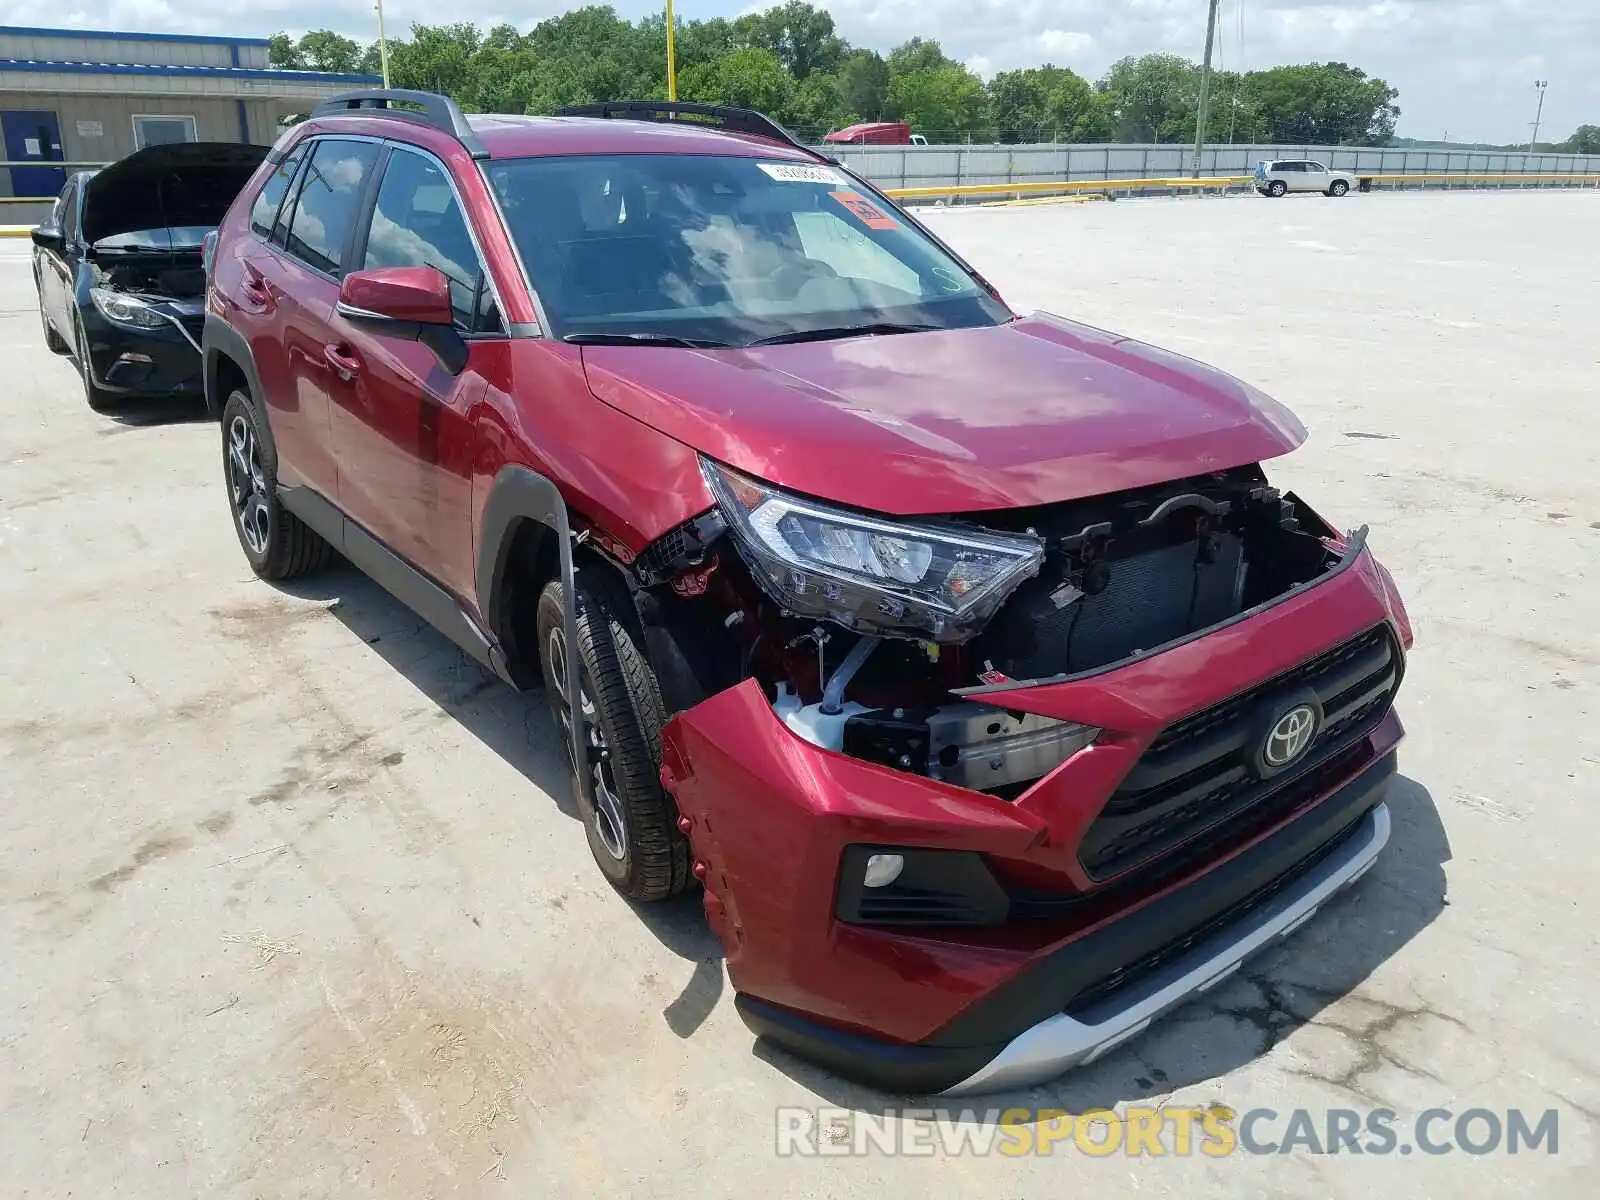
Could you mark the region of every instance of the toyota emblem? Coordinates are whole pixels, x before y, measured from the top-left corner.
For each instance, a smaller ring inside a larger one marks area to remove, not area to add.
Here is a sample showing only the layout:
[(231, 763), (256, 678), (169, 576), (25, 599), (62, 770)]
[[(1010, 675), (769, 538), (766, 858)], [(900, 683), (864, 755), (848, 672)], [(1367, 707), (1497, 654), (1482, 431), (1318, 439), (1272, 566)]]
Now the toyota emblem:
[(1290, 709), (1279, 718), (1268, 733), (1262, 751), (1264, 762), (1274, 769), (1285, 767), (1303, 754), (1314, 738), (1318, 721), (1316, 710), (1311, 705), (1301, 704)]

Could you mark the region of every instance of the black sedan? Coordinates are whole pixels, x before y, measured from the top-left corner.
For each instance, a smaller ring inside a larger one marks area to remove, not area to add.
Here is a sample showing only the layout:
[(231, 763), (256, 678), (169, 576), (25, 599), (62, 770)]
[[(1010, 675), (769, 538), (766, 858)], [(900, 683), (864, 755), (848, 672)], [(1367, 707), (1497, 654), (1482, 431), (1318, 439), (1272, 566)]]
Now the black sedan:
[(100, 412), (130, 397), (204, 394), (199, 340), (203, 321), (205, 282), (201, 245), (266, 156), (267, 147), (226, 143), (179, 143), (149, 147), (98, 171), (71, 174), (50, 215), (33, 233), (35, 276), (46, 343), (52, 351), (75, 357), (89, 406)]

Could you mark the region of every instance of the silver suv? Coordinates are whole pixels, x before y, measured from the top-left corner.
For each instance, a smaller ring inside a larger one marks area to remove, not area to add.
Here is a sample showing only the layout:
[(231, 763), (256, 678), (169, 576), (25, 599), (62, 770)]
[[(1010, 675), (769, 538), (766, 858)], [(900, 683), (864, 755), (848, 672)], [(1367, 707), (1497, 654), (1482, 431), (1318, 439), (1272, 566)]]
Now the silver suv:
[(1255, 168), (1255, 187), (1263, 196), (1280, 197), (1289, 192), (1317, 192), (1336, 197), (1343, 196), (1356, 186), (1357, 179), (1349, 173), (1331, 170), (1323, 163), (1307, 160), (1258, 161)]

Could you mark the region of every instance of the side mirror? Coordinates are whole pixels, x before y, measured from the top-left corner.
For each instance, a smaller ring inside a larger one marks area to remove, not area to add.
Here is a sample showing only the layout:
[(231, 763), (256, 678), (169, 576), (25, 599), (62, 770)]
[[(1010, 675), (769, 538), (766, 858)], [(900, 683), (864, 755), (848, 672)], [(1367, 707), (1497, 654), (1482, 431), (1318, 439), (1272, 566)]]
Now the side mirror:
[(35, 246), (60, 252), (64, 249), (64, 239), (60, 229), (52, 227), (40, 226), (31, 231), (31, 239)]
[(342, 318), (382, 335), (419, 341), (431, 349), (447, 371), (454, 375), (465, 369), (469, 348), (455, 328), (448, 279), (434, 267), (394, 267), (352, 272), (343, 278), (336, 310)]

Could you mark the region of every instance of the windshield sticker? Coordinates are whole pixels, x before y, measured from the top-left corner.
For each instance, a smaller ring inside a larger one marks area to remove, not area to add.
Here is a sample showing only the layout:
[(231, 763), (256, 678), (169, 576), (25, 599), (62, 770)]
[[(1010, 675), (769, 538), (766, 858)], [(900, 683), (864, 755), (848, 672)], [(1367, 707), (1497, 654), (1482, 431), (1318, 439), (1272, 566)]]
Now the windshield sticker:
[(782, 182), (794, 182), (833, 185), (839, 185), (845, 182), (839, 173), (827, 167), (812, 165), (789, 163), (757, 163), (759, 169), (772, 179)]
[(897, 221), (881, 208), (863, 196), (853, 191), (834, 191), (829, 194), (832, 198), (869, 228), (881, 230), (892, 230), (900, 228)]

